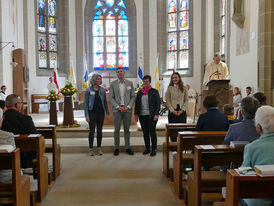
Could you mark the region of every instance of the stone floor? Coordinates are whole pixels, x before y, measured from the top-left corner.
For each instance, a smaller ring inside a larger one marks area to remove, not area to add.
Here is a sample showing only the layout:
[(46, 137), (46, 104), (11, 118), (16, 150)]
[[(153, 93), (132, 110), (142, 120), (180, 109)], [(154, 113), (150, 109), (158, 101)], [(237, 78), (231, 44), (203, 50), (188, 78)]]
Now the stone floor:
[(62, 154), (62, 170), (61, 174), (45, 198), (40, 205), (43, 206), (85, 206), (89, 205), (98, 206), (119, 206), (123, 205), (128, 206), (177, 206), (182, 205), (172, 191), (167, 179), (162, 172), (162, 154), (158, 153), (156, 157), (145, 156), (138, 152), (134, 156), (130, 156), (123, 153), (116, 157), (111, 154), (105, 154), (102, 156), (89, 156), (86, 154), (82, 153), (80, 154)]

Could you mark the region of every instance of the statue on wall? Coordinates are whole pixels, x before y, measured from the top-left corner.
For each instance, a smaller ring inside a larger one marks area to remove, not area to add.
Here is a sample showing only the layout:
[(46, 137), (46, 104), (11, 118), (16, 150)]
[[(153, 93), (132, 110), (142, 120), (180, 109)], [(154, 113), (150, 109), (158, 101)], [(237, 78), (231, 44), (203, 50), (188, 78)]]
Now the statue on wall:
[(243, 7), (244, 1), (245, 0), (234, 0), (234, 12), (232, 18), (232, 19), (235, 23), (235, 24), (241, 28), (243, 28), (245, 19), (243, 10), (244, 6)]

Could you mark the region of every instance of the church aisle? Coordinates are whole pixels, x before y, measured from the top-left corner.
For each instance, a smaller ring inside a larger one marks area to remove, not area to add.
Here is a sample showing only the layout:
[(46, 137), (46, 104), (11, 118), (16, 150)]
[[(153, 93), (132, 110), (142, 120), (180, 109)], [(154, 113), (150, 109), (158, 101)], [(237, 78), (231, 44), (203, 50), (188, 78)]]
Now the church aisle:
[(62, 154), (62, 170), (61, 174), (41, 204), (41, 206), (85, 206), (90, 205), (97, 206), (114, 206), (118, 205), (131, 206), (180, 206), (179, 202), (173, 193), (167, 180), (162, 173), (162, 153), (159, 152), (156, 157), (145, 156), (138, 152), (133, 156), (129, 156), (123, 153), (116, 157), (113, 156), (112, 153), (107, 153), (102, 156), (96, 156), (92, 157), (85, 153), (77, 154)]

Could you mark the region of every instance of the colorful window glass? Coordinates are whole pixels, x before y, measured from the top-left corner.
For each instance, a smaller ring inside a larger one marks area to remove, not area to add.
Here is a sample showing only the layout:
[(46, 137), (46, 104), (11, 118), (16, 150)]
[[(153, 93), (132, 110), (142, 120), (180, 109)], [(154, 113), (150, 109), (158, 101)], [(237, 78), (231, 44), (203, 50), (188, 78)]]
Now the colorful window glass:
[(181, 70), (189, 70), (189, 29), (190, 29), (189, 24), (189, 0), (167, 0), (167, 16), (168, 20), (167, 37), (168, 44), (167, 51), (168, 55), (167, 56), (167, 68), (170, 70), (176, 69)]
[(220, 20), (221, 24), (220, 25), (220, 53), (221, 53), (223, 60), (225, 57), (225, 26), (226, 28), (225, 18), (226, 2), (226, 0), (221, 0), (220, 16)]
[(93, 67), (95, 70), (104, 69), (116, 69), (117, 66), (122, 67), (127, 70), (129, 66), (129, 61), (128, 48), (129, 44), (128, 29), (128, 19), (127, 15), (126, 6), (123, 0), (98, 0), (94, 8), (95, 12), (93, 17), (92, 34), (93, 51), (92, 49), (93, 57)]
[(37, 23), (38, 55), (38, 64), (39, 68), (46, 69), (52, 68), (53, 69), (56, 65), (57, 67), (57, 50), (58, 46), (57, 41), (57, 0), (37, 0)]

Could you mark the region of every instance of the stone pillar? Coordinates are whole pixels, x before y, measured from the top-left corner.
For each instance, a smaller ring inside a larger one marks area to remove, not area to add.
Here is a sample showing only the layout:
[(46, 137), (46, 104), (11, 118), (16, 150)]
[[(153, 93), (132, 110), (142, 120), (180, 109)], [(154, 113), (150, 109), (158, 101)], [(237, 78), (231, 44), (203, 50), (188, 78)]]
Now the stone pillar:
[(267, 98), (267, 104), (272, 105), (273, 107), (274, 101), (274, 89), (273, 91), (274, 85), (274, 2), (267, 0), (259, 0), (259, 7), (258, 38), (258, 84), (259, 90), (265, 94)]

